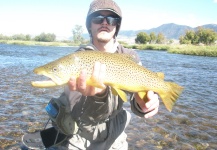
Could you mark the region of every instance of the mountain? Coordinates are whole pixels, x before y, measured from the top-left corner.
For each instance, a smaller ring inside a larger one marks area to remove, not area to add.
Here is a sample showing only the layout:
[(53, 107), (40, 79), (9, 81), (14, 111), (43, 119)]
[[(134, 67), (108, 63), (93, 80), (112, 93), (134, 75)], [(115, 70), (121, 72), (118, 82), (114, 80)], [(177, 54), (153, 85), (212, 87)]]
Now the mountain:
[[(169, 39), (180, 39), (178, 38), (182, 35), (185, 35), (186, 30), (196, 30), (198, 27), (193, 28), (189, 26), (183, 25), (179, 25), (172, 23), (168, 23), (170, 24), (164, 24), (156, 28), (152, 28), (148, 30), (120, 30), (119, 35), (117, 36), (122, 37), (134, 37), (140, 32), (146, 32), (147, 34), (151, 34), (149, 33), (154, 32), (156, 35), (161, 32), (162, 33), (163, 33), (166, 38)], [(203, 25), (200, 27), (212, 29), (216, 32), (217, 32), (217, 25), (215, 24), (205, 24), (207, 25)]]
[(202, 26), (203, 28), (212, 29), (216, 32), (217, 32), (217, 24), (207, 24)]

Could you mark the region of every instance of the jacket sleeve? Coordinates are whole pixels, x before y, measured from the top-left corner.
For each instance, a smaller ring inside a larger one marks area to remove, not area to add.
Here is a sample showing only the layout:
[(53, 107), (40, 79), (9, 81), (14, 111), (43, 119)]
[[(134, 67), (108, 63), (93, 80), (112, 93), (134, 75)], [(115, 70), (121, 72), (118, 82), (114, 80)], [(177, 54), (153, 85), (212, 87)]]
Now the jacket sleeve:
[(147, 113), (144, 113), (136, 101), (134, 97), (134, 95), (133, 93), (131, 100), (130, 101), (131, 105), (131, 109), (133, 113), (140, 117), (145, 117), (143, 116)]

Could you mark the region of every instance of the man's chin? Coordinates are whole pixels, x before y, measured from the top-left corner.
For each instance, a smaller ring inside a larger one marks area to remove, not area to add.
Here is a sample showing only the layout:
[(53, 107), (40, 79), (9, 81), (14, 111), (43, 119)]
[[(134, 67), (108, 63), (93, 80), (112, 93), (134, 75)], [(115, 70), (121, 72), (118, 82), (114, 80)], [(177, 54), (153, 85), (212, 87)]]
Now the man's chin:
[(106, 43), (110, 41), (108, 40), (110, 39), (100, 38), (97, 40), (102, 43)]
[(97, 39), (98, 39), (98, 41), (102, 42), (106, 42), (110, 41), (111, 38), (104, 34), (100, 34), (102, 35), (99, 35)]

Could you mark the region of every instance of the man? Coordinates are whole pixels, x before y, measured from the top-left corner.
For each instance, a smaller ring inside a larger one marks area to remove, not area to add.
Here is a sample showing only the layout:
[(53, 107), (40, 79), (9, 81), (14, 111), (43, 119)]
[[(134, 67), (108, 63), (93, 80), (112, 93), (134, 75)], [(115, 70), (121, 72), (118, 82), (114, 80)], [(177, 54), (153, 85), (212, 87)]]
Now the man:
[[(81, 150), (87, 149), (94, 150), (128, 150), (128, 144), (126, 140), (126, 135), (124, 131), (130, 120), (130, 113), (123, 109), (123, 102), (121, 98), (112, 94), (110, 87), (106, 86), (102, 89), (90, 86), (86, 84), (86, 70), (82, 70), (78, 79), (72, 76), (64, 92), (55, 102), (59, 105), (63, 103), (67, 111), (70, 115), (70, 117), (65, 117), (67, 113), (60, 113), (61, 118), (52, 118), (56, 130), (67, 135), (67, 139), (63, 143), (56, 141), (56, 147), (64, 149)], [(126, 53), (132, 55), (140, 65), (141, 64), (140, 60), (135, 51), (123, 48), (116, 40), (116, 38), (120, 29), (122, 17), (122, 13), (118, 5), (113, 0), (94, 0), (90, 5), (86, 20), (86, 26), (91, 38), (90, 44), (80, 47), (79, 50), (99, 50), (103, 52), (116, 53)], [(145, 104), (144, 100), (140, 99), (137, 93), (131, 93), (130, 101), (132, 110), (137, 116), (148, 118), (156, 114), (158, 111), (159, 104), (158, 95), (152, 91), (148, 91), (147, 96), (147, 101)], [(106, 65), (99, 62), (95, 62), (92, 76), (103, 84), (103, 80), (106, 72)], [(62, 119), (67, 118), (69, 119)]]

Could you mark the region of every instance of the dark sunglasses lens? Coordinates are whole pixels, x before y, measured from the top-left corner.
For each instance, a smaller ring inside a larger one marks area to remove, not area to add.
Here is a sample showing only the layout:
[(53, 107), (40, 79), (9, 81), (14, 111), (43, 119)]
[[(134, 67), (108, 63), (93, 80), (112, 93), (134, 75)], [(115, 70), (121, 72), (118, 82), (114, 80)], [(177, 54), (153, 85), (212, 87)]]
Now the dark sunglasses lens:
[(104, 18), (103, 16), (96, 16), (98, 17), (93, 17), (92, 20), (93, 23), (97, 24), (101, 24), (103, 22)]
[(107, 22), (109, 25), (116, 26), (118, 24), (119, 20), (118, 18), (108, 17), (106, 17)]

